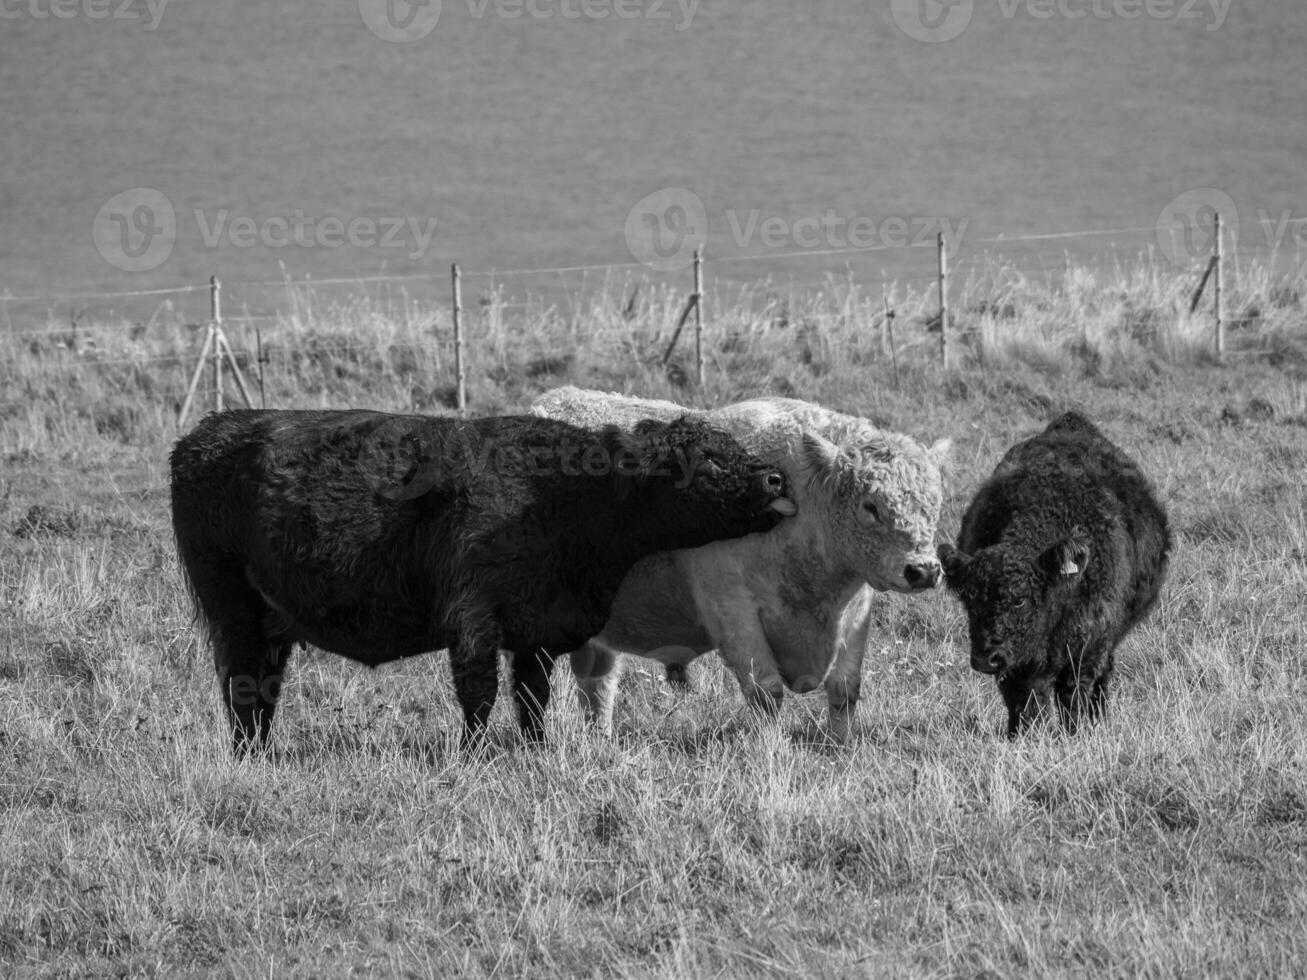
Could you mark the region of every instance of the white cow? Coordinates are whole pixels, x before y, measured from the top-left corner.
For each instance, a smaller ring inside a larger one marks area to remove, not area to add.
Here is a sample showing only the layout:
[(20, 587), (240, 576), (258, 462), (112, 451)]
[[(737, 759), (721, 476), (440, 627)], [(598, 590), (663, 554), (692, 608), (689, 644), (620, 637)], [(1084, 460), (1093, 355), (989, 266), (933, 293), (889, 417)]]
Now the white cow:
[[(928, 449), (909, 437), (877, 429), (870, 422), (794, 399), (760, 398), (701, 413), (752, 451), (785, 471), (799, 514), (773, 531), (693, 549), (656, 554), (638, 562), (625, 578), (603, 631), (570, 657), (588, 721), (610, 732), (619, 652), (655, 659), (665, 664), (669, 680), (683, 680), (686, 664), (715, 648), (736, 677), (749, 703), (775, 712), (787, 687), (801, 694), (826, 686), (831, 734), (842, 739), (851, 731), (860, 685), (874, 589), (906, 592), (932, 588), (941, 576), (933, 540), (942, 500), (940, 465), (950, 446), (944, 439)], [(677, 404), (568, 387), (546, 392), (532, 405), (535, 413), (592, 428), (611, 423), (630, 425), (643, 418), (672, 419), (688, 411)]]

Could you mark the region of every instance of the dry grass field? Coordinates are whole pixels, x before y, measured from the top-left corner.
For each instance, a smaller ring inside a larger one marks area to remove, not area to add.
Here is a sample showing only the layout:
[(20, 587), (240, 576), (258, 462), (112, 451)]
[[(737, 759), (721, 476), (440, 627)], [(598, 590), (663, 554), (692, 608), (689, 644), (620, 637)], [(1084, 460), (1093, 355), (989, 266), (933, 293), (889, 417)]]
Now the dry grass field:
[[(927, 440), (955, 440), (940, 536), (952, 537), (969, 496), (1008, 446), (1068, 406), (1083, 409), (1150, 472), (1170, 513), (1176, 549), (1157, 610), (1123, 645), (1107, 722), (1072, 739), (1046, 727), (1009, 742), (994, 682), (969, 670), (961, 610), (945, 593), (883, 597), (868, 657), (858, 732), (847, 745), (825, 740), (823, 696), (788, 697), (778, 721), (754, 719), (712, 657), (694, 665), (692, 695), (673, 694), (655, 668), (630, 664), (611, 742), (583, 730), (566, 666), (557, 673), (545, 748), (523, 748), (503, 697), (488, 752), (471, 758), (457, 751), (458, 717), (443, 653), (373, 672), (313, 650), (295, 655), (271, 758), (233, 761), (207, 651), (182, 588), (168, 524), (166, 457), (199, 332), (186, 324), (0, 324), (0, 975), (7, 977), (715, 977), (1302, 976), (1307, 957), (1307, 287), (1273, 286), (1253, 268), (1230, 285), (1231, 354), (1215, 364), (1208, 320), (1181, 313), (1189, 283), (1148, 268), (1071, 271), (1050, 285), (1005, 278), (972, 282), (958, 304), (957, 366), (939, 370), (927, 296), (901, 298), (891, 358), (874, 301), (846, 288), (796, 298), (758, 289), (710, 299), (706, 386), (687, 384), (686, 341), (669, 371), (658, 363), (681, 297), (614, 287), (561, 311), (470, 304), (469, 393), (476, 412), (521, 410), (538, 391), (566, 382), (711, 404), (767, 392), (811, 399)], [(445, 314), (367, 297), (336, 304), (291, 292), (283, 321), (264, 331), (267, 404), (446, 411), (452, 380)], [(252, 348), (253, 332), (231, 322), (233, 344)]]

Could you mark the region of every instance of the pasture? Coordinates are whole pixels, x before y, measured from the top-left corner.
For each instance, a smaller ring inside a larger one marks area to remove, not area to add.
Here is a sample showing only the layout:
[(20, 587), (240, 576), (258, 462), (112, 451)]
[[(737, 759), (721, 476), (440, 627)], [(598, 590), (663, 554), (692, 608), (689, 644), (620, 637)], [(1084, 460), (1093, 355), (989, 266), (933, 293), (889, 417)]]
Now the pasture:
[[(1218, 366), (1207, 353), (1207, 322), (1177, 313), (1191, 284), (1144, 265), (1106, 273), (1074, 268), (1054, 283), (972, 283), (958, 304), (960, 366), (940, 372), (924, 295), (901, 304), (893, 357), (884, 349), (874, 303), (848, 288), (796, 298), (759, 289), (709, 300), (708, 384), (686, 385), (684, 362), (658, 363), (681, 297), (653, 292), (628, 308), (626, 288), (605, 288), (563, 310), (503, 311), (490, 296), (471, 318), (469, 397), (476, 412), (522, 410), (539, 391), (566, 382), (711, 405), (767, 392), (811, 399), (922, 440), (954, 439), (940, 537), (952, 540), (970, 495), (1009, 445), (1076, 406), (1145, 467), (1169, 512), (1176, 545), (1158, 609), (1122, 644), (1107, 721), (1072, 738), (1047, 725), (1009, 742), (995, 684), (969, 669), (961, 608), (944, 592), (882, 596), (865, 669), (858, 730), (847, 745), (826, 740), (824, 695), (788, 696), (778, 721), (754, 719), (715, 659), (694, 664), (691, 695), (673, 694), (655, 664), (628, 667), (611, 742), (584, 731), (569, 670), (559, 664), (544, 747), (524, 747), (502, 695), (484, 754), (459, 753), (461, 721), (443, 653), (372, 671), (327, 654), (298, 652), (280, 704), (273, 757), (234, 761), (208, 652), (184, 594), (168, 522), (166, 453), (199, 334), (180, 322), (0, 331), (0, 975), (18, 977), (620, 976), (1259, 976), (1301, 974), (1307, 965), (1307, 314), (1303, 294), (1245, 268), (1230, 290), (1232, 354)], [(436, 411), (449, 401), (452, 377), (441, 314), (363, 296), (336, 304), (294, 296), (291, 312), (266, 335), (268, 405)], [(227, 326), (237, 348), (254, 345), (237, 320)]]

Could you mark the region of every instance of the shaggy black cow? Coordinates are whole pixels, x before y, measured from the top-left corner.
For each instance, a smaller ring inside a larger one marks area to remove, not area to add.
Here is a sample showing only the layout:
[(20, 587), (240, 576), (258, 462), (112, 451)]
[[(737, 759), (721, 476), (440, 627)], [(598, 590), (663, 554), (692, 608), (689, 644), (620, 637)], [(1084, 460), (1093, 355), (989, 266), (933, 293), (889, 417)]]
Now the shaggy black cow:
[(972, 668), (995, 676), (1008, 710), (1008, 735), (1015, 736), (1028, 716), (1053, 694), (1065, 729), (1075, 732), (1082, 715), (1094, 720), (1105, 708), (1115, 649), (1123, 637), (1152, 608), (1165, 574), (1170, 543), (1166, 515), (1140, 468), (1079, 413), (1066, 413), (1040, 434), (1011, 448), (964, 514), (956, 549), (946, 544), (938, 549), (948, 587), (964, 604), (969, 620)]
[(553, 661), (601, 631), (626, 570), (645, 555), (770, 529), (782, 514), (794, 514), (782, 474), (748, 455), (729, 435), (690, 418), (594, 432), (536, 417), (500, 417), (465, 421), (356, 411), (237, 411), (210, 415), (176, 444), (170, 458), (173, 527), (185, 576), (213, 641), (216, 666), (237, 752), (267, 742), (288, 653), (298, 641), (371, 665), (447, 647), (468, 739), (482, 733), (496, 695), (498, 650), (512, 653), (515, 695), (524, 736), (539, 738)]

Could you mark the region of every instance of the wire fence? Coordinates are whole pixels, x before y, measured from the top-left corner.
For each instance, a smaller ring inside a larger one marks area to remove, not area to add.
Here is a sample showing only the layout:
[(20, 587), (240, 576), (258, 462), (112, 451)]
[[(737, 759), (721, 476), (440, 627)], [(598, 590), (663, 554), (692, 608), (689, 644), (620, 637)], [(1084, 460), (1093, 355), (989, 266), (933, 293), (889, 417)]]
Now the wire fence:
[[(1085, 260), (1063, 246), (1053, 250), (1041, 248), (1041, 243), (1088, 241), (1135, 236), (1134, 253), (1166, 248), (1156, 225), (995, 236), (956, 243), (956, 247), (988, 246), (992, 250), (981, 255), (954, 255), (942, 231), (934, 241), (780, 250), (715, 257), (711, 264), (731, 268), (807, 259), (858, 258), (893, 252), (934, 250), (936, 267), (928, 272), (856, 280), (863, 293), (908, 285), (934, 285), (937, 289), (940, 360), (949, 366), (949, 288), (960, 278), (992, 277), (996, 287), (1001, 277), (1055, 274)], [(204, 350), (214, 358), (215, 394), (222, 391), (220, 359), (228, 358), (230, 371), (267, 357), (267, 351), (232, 347), (221, 333), (224, 320), (218, 306), (220, 288), (227, 306), (239, 310), (224, 322), (257, 328), (314, 320), (312, 290), (321, 287), (449, 283), (449, 272), (412, 273), (312, 278), (240, 279), (136, 290), (78, 291), (25, 294), (0, 292), (0, 313), (7, 315), (19, 304), (63, 304), (89, 300), (120, 300), (158, 297), (164, 301), (147, 323), (123, 322), (132, 337), (147, 331), (172, 300), (203, 292), (210, 294), (210, 309), (187, 320), (197, 329), (207, 329)], [(508, 299), (498, 290), (506, 281), (559, 276), (660, 271), (636, 260), (525, 268), (460, 270), (454, 265), (454, 336), (437, 335), (435, 313), (415, 322), (430, 334), (421, 342), (309, 344), (294, 356), (377, 355), (390, 351), (453, 348), (455, 360), (462, 364), (463, 340), (459, 328), (462, 309), (457, 290), (460, 277), (486, 283), (489, 290), (475, 304), (485, 313), (530, 309), (538, 303)], [(69, 349), (77, 348), (86, 364), (100, 366), (178, 364), (195, 356), (193, 350), (134, 356), (101, 356), (87, 327), (73, 322), (4, 330), (2, 335), (15, 338), (48, 338)], [(1213, 282), (1214, 342), (1218, 356), (1224, 353), (1224, 312), (1221, 306), (1225, 267), (1224, 237), (1217, 217), (1211, 257), (1186, 247), (1168, 253), (1177, 275), (1203, 274), (1192, 304), (1195, 308), (1210, 277)], [(669, 353), (691, 313), (695, 319), (695, 347), (700, 350), (704, 303), (703, 274), (709, 263), (696, 251), (693, 258), (694, 285), (685, 302)], [(268, 313), (248, 312), (251, 292), (285, 290), (290, 308)], [(1286, 229), (1307, 224), (1306, 219), (1264, 219), (1281, 237)], [(1279, 248), (1246, 244), (1231, 253), (1237, 266), (1240, 253), (1278, 254)], [(196, 366), (189, 390), (192, 398), (205, 392), (199, 383), (203, 363)], [(1000, 258), (1003, 248), (1020, 248), (1012, 258)], [(1121, 260), (1120, 246), (1112, 244), (1113, 256)], [(1300, 275), (1305, 266), (1300, 255), (1295, 264)], [(459, 409), (465, 409), (460, 376)], [(1267, 227), (1266, 242), (1278, 241)]]

